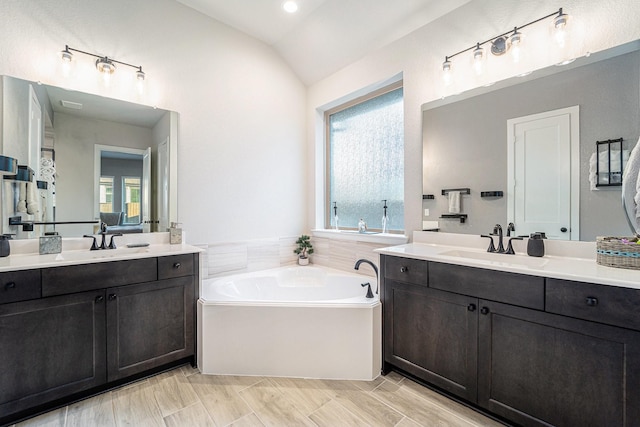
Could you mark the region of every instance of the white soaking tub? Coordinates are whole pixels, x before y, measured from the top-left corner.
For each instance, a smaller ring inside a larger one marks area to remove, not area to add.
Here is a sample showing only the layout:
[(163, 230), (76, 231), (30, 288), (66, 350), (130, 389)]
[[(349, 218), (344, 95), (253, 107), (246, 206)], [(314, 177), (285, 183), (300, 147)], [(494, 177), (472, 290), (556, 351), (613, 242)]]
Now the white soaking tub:
[(218, 278), (203, 280), (198, 307), (198, 362), (200, 370), (206, 374), (245, 375), (336, 379), (371, 380), (379, 375), (381, 368), (381, 305), (377, 294), (372, 300), (365, 297), (367, 289), (362, 283), (370, 282), (374, 293), (376, 288), (375, 278), (314, 266), (286, 267)]

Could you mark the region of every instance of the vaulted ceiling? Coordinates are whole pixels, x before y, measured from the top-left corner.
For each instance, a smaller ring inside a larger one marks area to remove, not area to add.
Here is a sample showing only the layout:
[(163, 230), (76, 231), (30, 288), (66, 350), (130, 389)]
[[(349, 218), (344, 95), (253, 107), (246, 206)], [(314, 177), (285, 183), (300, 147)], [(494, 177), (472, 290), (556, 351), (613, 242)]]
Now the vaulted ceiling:
[(259, 39), (272, 46), (283, 58), (305, 84), (313, 84), (366, 55), (404, 36), (470, 1), (466, 0), (297, 0), (300, 9), (294, 14), (287, 14), (281, 7), (283, 0), (176, 0), (181, 3), (228, 25)]

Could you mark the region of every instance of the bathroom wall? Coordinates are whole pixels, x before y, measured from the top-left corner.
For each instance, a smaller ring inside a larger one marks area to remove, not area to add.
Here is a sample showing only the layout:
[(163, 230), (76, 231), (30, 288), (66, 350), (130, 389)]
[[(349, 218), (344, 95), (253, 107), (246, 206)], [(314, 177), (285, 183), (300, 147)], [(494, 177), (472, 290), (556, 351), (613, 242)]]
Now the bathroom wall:
[[(148, 128), (100, 120), (81, 118), (62, 113), (56, 113), (54, 117), (55, 143), (57, 172), (56, 185), (56, 221), (88, 221), (94, 219), (94, 144), (128, 147), (144, 150), (152, 145), (152, 130)], [(62, 236), (68, 235), (79, 236), (90, 233), (94, 230), (92, 225), (62, 225), (56, 227)]]
[[(542, 0), (483, 0), (470, 2), (449, 14), (421, 28), (401, 39), (364, 57), (334, 74), (310, 86), (307, 101), (307, 144), (309, 148), (308, 165), (312, 174), (308, 187), (308, 223), (321, 225), (322, 221), (315, 222), (323, 211), (323, 175), (322, 166), (324, 150), (315, 143), (322, 138), (321, 114), (317, 109), (402, 73), (404, 83), (405, 143), (405, 227), (409, 236), (411, 231), (422, 229), (422, 136), (421, 105), (457, 91), (461, 91), (519, 74), (522, 69), (509, 65), (488, 70), (483, 81), (463, 75), (456, 86), (448, 92), (441, 79), (442, 63), (445, 57), (506, 30), (551, 13), (561, 7), (571, 15), (574, 32), (570, 47), (575, 52), (598, 51), (640, 38), (640, 11), (637, 0), (566, 0), (562, 1)], [(529, 38), (530, 56), (526, 65), (533, 69), (541, 68), (558, 62), (554, 50), (544, 43), (534, 44)], [(543, 25), (539, 31), (543, 40), (548, 40), (548, 28)]]
[[(178, 218), (183, 225), (188, 243), (211, 243), (242, 239), (256, 239), (299, 234), (305, 230), (306, 148), (304, 143), (306, 90), (304, 86), (279, 56), (267, 45), (199, 13), (173, 0), (84, 0), (3, 0), (0, 4), (0, 73), (26, 79), (171, 110), (179, 112), (178, 157)], [(58, 53), (66, 44), (77, 49), (103, 54), (128, 63), (141, 64), (148, 77), (143, 95), (139, 95), (131, 81), (117, 80), (127, 69), (120, 67), (107, 88), (97, 74), (90, 58), (77, 55), (70, 79), (64, 77)]]

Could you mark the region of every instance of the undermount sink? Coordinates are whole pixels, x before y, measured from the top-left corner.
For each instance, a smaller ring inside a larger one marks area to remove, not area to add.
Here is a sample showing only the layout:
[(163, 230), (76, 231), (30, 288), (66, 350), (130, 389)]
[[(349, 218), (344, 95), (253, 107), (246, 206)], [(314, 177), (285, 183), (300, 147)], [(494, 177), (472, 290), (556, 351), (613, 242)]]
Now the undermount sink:
[(514, 265), (530, 267), (541, 267), (547, 264), (548, 260), (540, 258), (526, 256), (510, 255), (498, 253), (481, 252), (458, 250), (451, 250), (449, 251), (441, 252), (440, 255), (482, 261), (498, 265)]

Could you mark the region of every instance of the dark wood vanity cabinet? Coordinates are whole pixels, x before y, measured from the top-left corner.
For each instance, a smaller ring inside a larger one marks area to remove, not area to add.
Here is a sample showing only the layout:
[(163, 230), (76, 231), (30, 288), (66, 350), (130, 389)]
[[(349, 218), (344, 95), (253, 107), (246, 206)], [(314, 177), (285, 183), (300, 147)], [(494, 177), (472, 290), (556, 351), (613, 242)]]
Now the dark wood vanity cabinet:
[[(405, 259), (381, 255), (383, 314), (383, 354), (386, 371), (396, 367), (517, 424), (527, 426), (640, 426), (640, 332), (635, 323), (625, 321), (629, 317), (637, 318), (640, 296), (636, 290), (563, 281), (483, 269), (416, 260), (429, 279), (417, 282), (397, 280), (398, 265), (404, 265)], [(599, 302), (592, 306), (594, 298)]]
[(14, 295), (24, 295), (20, 302), (6, 296), (12, 303), (0, 304), (0, 421), (0, 425), (29, 414), (40, 406), (75, 397), (119, 383), (130, 377), (173, 363), (189, 360), (195, 363), (195, 306), (198, 271), (198, 254), (179, 255), (22, 271), (25, 280), (14, 280), (16, 287), (25, 287)]

